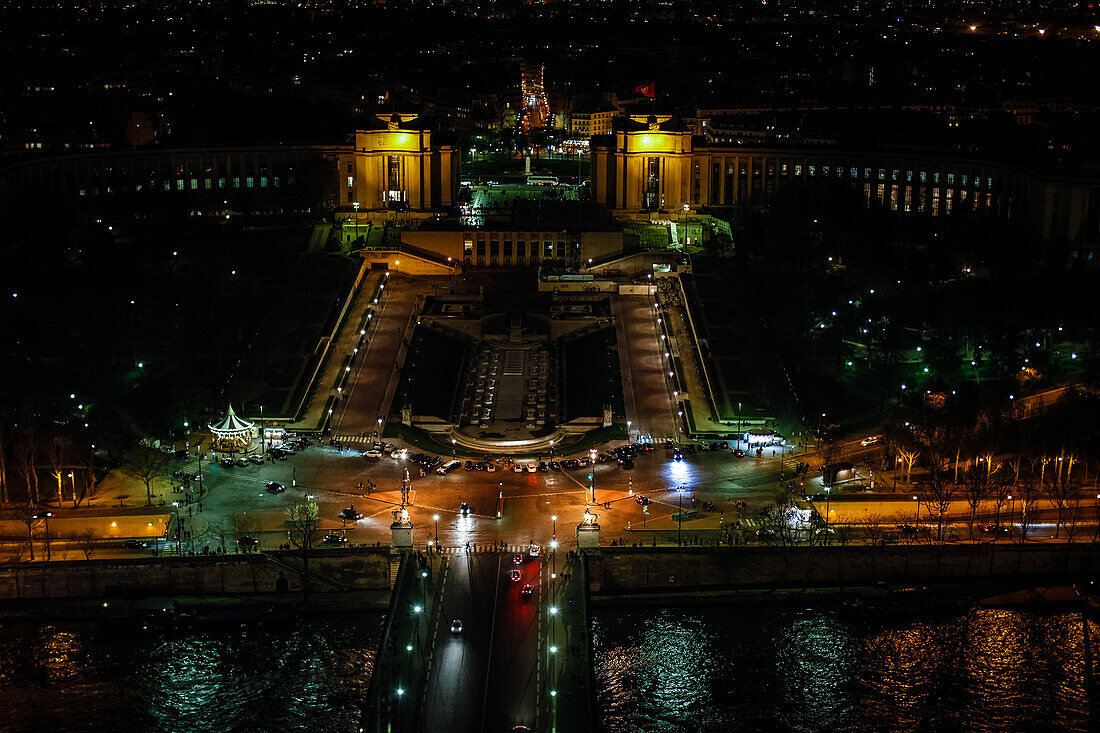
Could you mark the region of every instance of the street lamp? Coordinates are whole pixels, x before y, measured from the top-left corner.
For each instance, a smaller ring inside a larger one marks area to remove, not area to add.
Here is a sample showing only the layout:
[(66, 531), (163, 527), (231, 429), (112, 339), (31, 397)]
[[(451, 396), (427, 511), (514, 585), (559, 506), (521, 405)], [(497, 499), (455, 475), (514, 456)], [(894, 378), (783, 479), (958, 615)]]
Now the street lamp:
[(594, 470), (596, 454), (595, 447), (590, 450), (590, 472), (589, 476), (591, 495), (591, 502), (594, 506), (596, 502), (596, 497), (594, 481)]
[(677, 532), (678, 542), (678, 546), (682, 546), (682, 486), (678, 486), (676, 490), (678, 497), (678, 507), (677, 522), (678, 528)]
[(830, 498), (830, 487), (823, 487), (825, 492), (826, 498), (825, 528), (825, 544), (828, 545), (829, 535), (829, 522), (830, 512), (829, 508), (830, 504), (829, 502)]
[(738, 420), (737, 443), (737, 448), (740, 449), (740, 445), (742, 434), (742, 404), (739, 400), (738, 405)]
[(456, 439), (452, 437), (451, 443), (452, 441), (452, 459), (456, 458)]
[(919, 500), (917, 495), (913, 495), (912, 499), (916, 502), (916, 516), (915, 521), (919, 529)]
[(435, 542), (437, 546), (439, 542), (438, 532), (438, 528), (439, 514), (434, 514), (433, 518), (435, 525)]
[(173, 501), (172, 504), (175, 509), (176, 517), (177, 550), (178, 555), (182, 556), (182, 532), (180, 526), (179, 501)]
[(33, 519), (43, 519), (45, 526), (46, 556), (45, 561), (48, 562), (51, 558), (50, 540), (49, 529), (49, 519), (55, 515), (50, 511), (42, 511), (34, 514)]
[(354, 218), (355, 220), (355, 239), (358, 240), (358, 218), (357, 214), (360, 206), (360, 204), (357, 200), (353, 204), (353, 208), (355, 212)]

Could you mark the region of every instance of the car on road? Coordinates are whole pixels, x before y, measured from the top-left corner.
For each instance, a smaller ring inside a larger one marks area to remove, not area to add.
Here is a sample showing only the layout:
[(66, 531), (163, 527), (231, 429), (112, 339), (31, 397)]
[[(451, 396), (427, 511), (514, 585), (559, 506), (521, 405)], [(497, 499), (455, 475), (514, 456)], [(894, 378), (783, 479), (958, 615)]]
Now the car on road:
[(525, 584), (521, 590), (521, 597), (527, 598), (531, 596), (533, 589), (532, 584)]
[(466, 460), (463, 467), (465, 471), (473, 471), (477, 468), (472, 460)]
[(916, 535), (918, 532), (917, 527), (907, 524), (897, 525), (897, 530), (900, 535), (907, 536)]
[(374, 460), (378, 460), (382, 458), (382, 454), (381, 451), (372, 448), (364, 453), (364, 457), (370, 459)]
[(230, 458), (223, 458), (220, 462), (222, 466), (227, 467), (232, 467), (235, 465), (233, 460)]
[(452, 620), (450, 628), (451, 633), (457, 635), (462, 633), (463, 629), (463, 625), (461, 619), (456, 618)]
[(324, 536), (322, 540), (322, 544), (331, 545), (342, 545), (348, 542), (348, 538), (344, 534), (330, 533)]
[(881, 439), (882, 436), (874, 435), (866, 438), (861, 441), (861, 445), (865, 447), (878, 443)]
[(644, 506), (649, 505), (652, 501), (647, 497), (639, 494), (636, 498), (637, 504)]
[(197, 473), (189, 476), (192, 482), (200, 482), (201, 484), (202, 479), (202, 475)]
[(345, 521), (357, 521), (363, 517), (363, 515), (355, 510), (353, 506), (349, 506), (340, 512), (339, 518)]
[(990, 523), (984, 526), (982, 531), (987, 534), (1002, 535), (1010, 534), (1010, 527)]
[(735, 457), (742, 458), (746, 456), (745, 451), (739, 448), (732, 449), (732, 453)]
[(665, 449), (673, 449), (674, 447), (674, 443), (672, 439), (666, 439), (664, 445)]
[(756, 530), (755, 535), (760, 538), (769, 538), (774, 536), (775, 534), (773, 530), (766, 528), (763, 528)]
[(512, 561), (514, 565), (519, 565), (523, 563), (523, 556), (519, 554), (515, 554)]
[(483, 462), (478, 462), (474, 464), (475, 471), (487, 471), (487, 465)]
[(247, 549), (257, 547), (259, 544), (259, 540), (248, 536), (241, 536), (236, 541), (237, 546)]
[(460, 505), (460, 512), (461, 516), (468, 516), (472, 513), (472, 509), (467, 502), (463, 501)]
[(270, 493), (283, 493), (286, 487), (282, 483), (274, 481), (270, 481), (266, 483), (266, 490)]
[(550, 469), (546, 462), (540, 461), (537, 465), (537, 470), (541, 472), (546, 472)]
[(124, 540), (123, 547), (130, 549), (141, 549), (149, 547), (151, 543), (145, 540), (132, 539)]
[(678, 450), (674, 450), (672, 457), (674, 461), (682, 461), (684, 456), (682, 451)]
[(495, 463), (490, 462), (486, 464), (486, 471), (492, 473), (490, 472), (495, 472), (499, 469)]
[(522, 579), (522, 575), (518, 569), (513, 569), (510, 574), (510, 578), (512, 582), (518, 582)]
[(555, 461), (551, 461), (548, 465), (551, 470), (556, 471), (560, 471), (562, 467), (561, 468), (561, 464)]
[(234, 465), (238, 467), (246, 467), (250, 465), (249, 461), (245, 458), (238, 458), (234, 460)]
[(538, 557), (541, 549), (540, 545), (531, 542), (528, 553), (530, 557)]
[(176, 479), (180, 479), (184, 478), (185, 474), (182, 470), (177, 470), (172, 473), (172, 477)]
[(512, 467), (513, 472), (518, 473), (523, 473), (525, 470), (524, 465), (516, 463)]
[(264, 456), (259, 454), (253, 454), (248, 457), (248, 460), (252, 463), (258, 465), (263, 464), (265, 460)]

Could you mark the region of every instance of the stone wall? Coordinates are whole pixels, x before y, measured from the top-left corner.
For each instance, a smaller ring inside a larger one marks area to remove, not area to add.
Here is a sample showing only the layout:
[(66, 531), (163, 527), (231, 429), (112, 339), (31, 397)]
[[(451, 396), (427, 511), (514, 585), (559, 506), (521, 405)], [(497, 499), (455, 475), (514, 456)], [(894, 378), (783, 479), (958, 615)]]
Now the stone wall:
[[(275, 592), (279, 576), (285, 577), (290, 591), (301, 590), (301, 556), (292, 551), (245, 555), (207, 556), (176, 558), (172, 557), (70, 562), (9, 564), (0, 566), (0, 599), (104, 597), (119, 596), (172, 596), (238, 594)], [(388, 590), (390, 586), (389, 548), (357, 548), (313, 552), (310, 559), (312, 590), (326, 592), (340, 590)]]
[(808, 548), (744, 548), (720, 549), (674, 548), (665, 549), (601, 548), (599, 554), (588, 557), (590, 592), (600, 594), (769, 587), (839, 586), (876, 583), (925, 582), (1012, 576), (1086, 575), (1100, 568), (1100, 550), (1095, 551), (1089, 544), (1039, 544), (1027, 545), (984, 543), (972, 545)]

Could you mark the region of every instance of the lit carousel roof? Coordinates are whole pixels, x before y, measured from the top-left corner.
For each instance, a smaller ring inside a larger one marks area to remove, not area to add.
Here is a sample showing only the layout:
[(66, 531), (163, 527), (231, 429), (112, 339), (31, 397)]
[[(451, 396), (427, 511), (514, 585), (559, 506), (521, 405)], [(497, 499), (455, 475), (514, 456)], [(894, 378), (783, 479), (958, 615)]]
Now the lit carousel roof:
[(248, 432), (254, 428), (253, 424), (238, 417), (230, 404), (225, 417), (219, 424), (209, 426), (212, 431), (218, 434), (230, 434)]

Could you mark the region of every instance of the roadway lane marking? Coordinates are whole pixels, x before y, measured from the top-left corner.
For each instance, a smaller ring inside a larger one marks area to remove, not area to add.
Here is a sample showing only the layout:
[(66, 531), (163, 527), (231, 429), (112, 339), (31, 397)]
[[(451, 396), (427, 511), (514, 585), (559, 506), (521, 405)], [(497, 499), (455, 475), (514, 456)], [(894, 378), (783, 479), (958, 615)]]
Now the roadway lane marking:
[(501, 582), (500, 573), (500, 565), (502, 558), (498, 556), (497, 566), (494, 578), (495, 585), (494, 592), (493, 611), (491, 619), (490, 634), (483, 697), (482, 709), (481, 730), (485, 730), (485, 718), (487, 703), (487, 699), (489, 684), (491, 677), (492, 653), (492, 649), (495, 632), (495, 621)]

